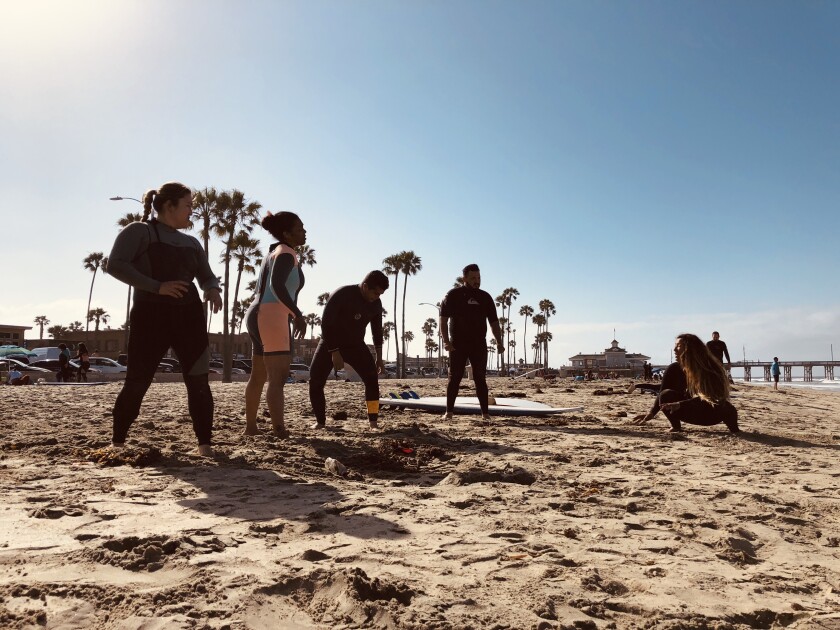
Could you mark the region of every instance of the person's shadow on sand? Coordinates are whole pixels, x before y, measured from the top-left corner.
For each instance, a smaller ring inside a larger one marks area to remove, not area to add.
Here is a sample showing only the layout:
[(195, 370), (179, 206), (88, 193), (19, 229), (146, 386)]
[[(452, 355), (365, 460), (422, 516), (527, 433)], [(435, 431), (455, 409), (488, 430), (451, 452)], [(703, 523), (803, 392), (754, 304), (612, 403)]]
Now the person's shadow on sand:
[(284, 477), (271, 470), (247, 467), (162, 466), (159, 470), (194, 486), (207, 496), (178, 500), (178, 505), (200, 512), (240, 520), (258, 522), (282, 519), (309, 524), (309, 530), (323, 533), (340, 532), (361, 539), (384, 538), (394, 539), (404, 536), (408, 533), (393, 522), (368, 514), (352, 514), (353, 505), (341, 505), (347, 498), (334, 487), (328, 484)]

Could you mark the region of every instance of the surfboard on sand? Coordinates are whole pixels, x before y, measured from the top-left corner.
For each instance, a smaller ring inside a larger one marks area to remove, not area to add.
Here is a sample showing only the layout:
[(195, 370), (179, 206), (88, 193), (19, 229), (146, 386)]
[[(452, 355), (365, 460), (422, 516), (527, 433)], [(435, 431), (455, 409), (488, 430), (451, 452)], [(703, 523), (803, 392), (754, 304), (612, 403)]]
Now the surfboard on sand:
[(109, 382), (48, 382), (44, 381), (35, 383), (40, 386), (90, 386), (105, 385)]
[[(583, 411), (583, 407), (555, 408), (539, 402), (513, 398), (491, 398), (491, 403), (488, 410), (490, 415), (513, 416), (541, 416)], [(422, 397), (417, 399), (405, 399), (383, 398), (379, 400), (381, 407), (385, 406), (422, 410), (443, 413), (446, 408), (446, 397)], [(454, 414), (480, 414), (481, 411), (477, 397), (457, 397), (455, 403)]]

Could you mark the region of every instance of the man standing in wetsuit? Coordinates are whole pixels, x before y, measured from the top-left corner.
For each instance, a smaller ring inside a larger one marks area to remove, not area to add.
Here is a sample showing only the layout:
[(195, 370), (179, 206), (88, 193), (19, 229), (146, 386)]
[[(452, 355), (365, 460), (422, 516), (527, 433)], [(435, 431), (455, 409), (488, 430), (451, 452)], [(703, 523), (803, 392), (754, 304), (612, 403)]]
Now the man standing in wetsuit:
[(447, 390), (447, 407), (443, 418), (447, 420), (451, 419), (460, 383), (463, 377), (467, 361), (471, 364), (476, 392), (484, 420), (489, 419), (489, 399), (486, 378), (487, 349), (486, 340), (487, 322), (489, 322), (500, 352), (504, 352), (504, 345), (493, 298), (487, 292), (480, 289), (481, 279), (479, 267), (475, 264), (469, 264), (463, 270), (463, 286), (450, 290), (441, 303), (439, 328), (444, 347), (450, 354), (450, 363)]
[[(326, 417), (325, 383), (331, 371), (343, 369), (345, 362), (352, 366), (364, 382), (366, 403), (370, 428), (377, 428), (379, 408), (379, 394), (378, 375), (384, 371), (382, 356), (383, 337), (382, 326), (383, 309), (380, 297), (389, 287), (389, 279), (380, 270), (370, 271), (361, 284), (344, 286), (333, 292), (326, 304), (322, 318), (322, 337), (316, 349), (310, 369), (309, 394), (316, 421), (312, 429), (324, 429)], [(375, 362), (365, 342), (365, 334), (368, 324), (370, 324), (376, 355)]]
[(730, 357), (726, 343), (720, 339), (720, 334), (716, 330), (712, 334), (713, 339), (705, 343), (707, 347), (714, 356), (723, 364), (723, 356), (726, 355), (726, 363), (731, 363)]

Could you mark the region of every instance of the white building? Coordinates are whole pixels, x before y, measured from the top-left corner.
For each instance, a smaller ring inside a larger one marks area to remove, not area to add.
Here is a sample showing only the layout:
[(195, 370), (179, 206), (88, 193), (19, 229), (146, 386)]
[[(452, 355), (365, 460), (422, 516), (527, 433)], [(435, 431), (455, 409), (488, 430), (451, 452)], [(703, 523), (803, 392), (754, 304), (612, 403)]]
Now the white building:
[(573, 370), (609, 370), (640, 369), (644, 362), (649, 361), (651, 357), (638, 353), (627, 353), (624, 348), (619, 347), (619, 342), (614, 339), (611, 343), (611, 347), (605, 349), (603, 353), (591, 354), (580, 353), (568, 359)]

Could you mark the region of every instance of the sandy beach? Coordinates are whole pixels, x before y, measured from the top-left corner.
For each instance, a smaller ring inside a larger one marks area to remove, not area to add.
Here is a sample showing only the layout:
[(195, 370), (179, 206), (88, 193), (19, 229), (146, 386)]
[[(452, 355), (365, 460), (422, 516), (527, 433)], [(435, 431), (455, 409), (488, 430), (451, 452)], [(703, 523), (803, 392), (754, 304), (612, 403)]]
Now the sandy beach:
[[(420, 411), (383, 410), (378, 433), (367, 430), (361, 383), (327, 383), (328, 413), (346, 412), (346, 419), (329, 421), (330, 431), (311, 433), (307, 385), (286, 386), (288, 441), (268, 435), (244, 437), (243, 383), (212, 383), (216, 403), (215, 460), (198, 458), (182, 383), (153, 383), (122, 457), (110, 454), (110, 411), (121, 384), (94, 387), (3, 387), (0, 391), (0, 482), (4, 498), (0, 528), (0, 628), (296, 628), (525, 629), (666, 628), (671, 629), (840, 628), (840, 394), (737, 384), (734, 400), (744, 433), (733, 437), (722, 427), (686, 427), (683, 434), (669, 434), (664, 416), (638, 428), (627, 422), (650, 407), (652, 395), (626, 392), (629, 381), (582, 383), (491, 379), (494, 396), (519, 396), (560, 407), (583, 406), (585, 412), (544, 418), (456, 418), (452, 423)], [(382, 393), (410, 388), (422, 395), (444, 395), (445, 380), (383, 380)], [(327, 456), (339, 460), (349, 469), (343, 478), (324, 469)]]

